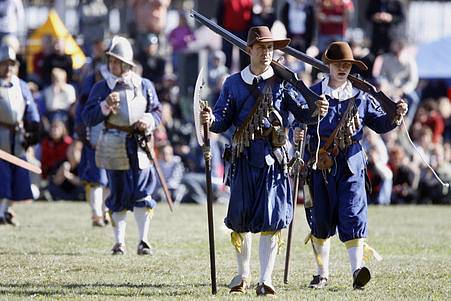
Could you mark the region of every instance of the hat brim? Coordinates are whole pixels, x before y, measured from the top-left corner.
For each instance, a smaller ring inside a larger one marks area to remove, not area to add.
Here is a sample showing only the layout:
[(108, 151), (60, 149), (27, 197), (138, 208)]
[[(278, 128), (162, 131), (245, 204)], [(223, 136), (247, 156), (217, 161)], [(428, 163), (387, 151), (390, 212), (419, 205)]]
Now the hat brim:
[(281, 49), (287, 47), (291, 41), (292, 40), (288, 38), (284, 39), (277, 39), (277, 40), (270, 38), (257, 38), (253, 44), (247, 46), (251, 46), (256, 43), (260, 43), (273, 42), (273, 46), (274, 50), (279, 49)]
[(109, 51), (105, 52), (106, 55), (111, 56), (129, 65), (133, 67), (135, 67), (135, 63), (131, 61), (125, 60), (119, 56)]
[(345, 59), (336, 60), (330, 59), (327, 57), (327, 53), (326, 52), (323, 56), (323, 61), (327, 64), (334, 63), (345, 62), (350, 63), (357, 66), (359, 69), (364, 71), (368, 70), (368, 67), (366, 65), (366, 64), (359, 60), (355, 60)]

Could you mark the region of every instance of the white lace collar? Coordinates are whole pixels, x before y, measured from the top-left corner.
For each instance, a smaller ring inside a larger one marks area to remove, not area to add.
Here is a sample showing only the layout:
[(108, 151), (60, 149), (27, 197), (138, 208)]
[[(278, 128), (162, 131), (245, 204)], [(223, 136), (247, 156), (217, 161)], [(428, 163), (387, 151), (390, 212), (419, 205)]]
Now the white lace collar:
[(323, 94), (335, 99), (338, 99), (339, 101), (343, 101), (348, 99), (358, 94), (359, 90), (354, 88), (349, 80), (346, 81), (343, 85), (339, 87), (334, 89), (329, 86), (328, 84), (330, 79), (329, 75), (326, 75), (322, 82), (322, 92)]
[(270, 78), (274, 75), (274, 71), (272, 67), (270, 65), (268, 69), (259, 75), (255, 75), (251, 72), (250, 67), (250, 65), (249, 65), (240, 72), (241, 78), (248, 84), (252, 85), (253, 83), (254, 78), (259, 77), (263, 80), (269, 79)]

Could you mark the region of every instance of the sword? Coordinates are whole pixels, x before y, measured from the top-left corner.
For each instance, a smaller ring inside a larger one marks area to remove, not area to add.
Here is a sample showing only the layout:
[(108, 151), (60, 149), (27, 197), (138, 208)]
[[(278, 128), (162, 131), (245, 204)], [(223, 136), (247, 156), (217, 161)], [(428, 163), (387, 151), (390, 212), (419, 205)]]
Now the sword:
[(161, 185), (163, 189), (167, 203), (171, 212), (173, 212), (173, 203), (172, 198), (162, 171), (161, 170), (158, 160), (155, 157), (153, 153), (151, 138), (153, 136), (147, 136), (143, 134), (141, 134), (135, 133), (139, 146), (146, 152), (148, 159), (152, 162), (154, 166)]
[(10, 163), (20, 167), (28, 170), (37, 174), (41, 174), (42, 173), (41, 168), (24, 160), (21, 159), (2, 150), (0, 150), (0, 159), (4, 160)]
[(204, 124), (202, 129), (200, 124), (199, 115), (201, 111), (208, 107), (208, 101), (202, 100), (203, 95), (202, 95), (205, 84), (203, 68), (199, 72), (195, 87), (193, 101), (193, 108), (197, 141), (202, 148), (205, 162), (205, 172), (207, 188), (207, 207), (208, 227), (209, 237), (210, 259), (211, 283), (212, 294), (215, 295), (217, 292), (216, 276), (215, 253), (214, 233), (213, 214), (212, 182), (211, 179), (211, 154), (209, 134), (209, 124)]

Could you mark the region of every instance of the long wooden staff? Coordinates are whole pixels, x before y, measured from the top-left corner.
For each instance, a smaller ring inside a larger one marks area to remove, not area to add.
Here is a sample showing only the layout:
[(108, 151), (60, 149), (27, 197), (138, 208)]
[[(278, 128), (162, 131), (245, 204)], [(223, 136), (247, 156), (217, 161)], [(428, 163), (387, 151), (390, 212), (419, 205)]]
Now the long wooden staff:
[(216, 276), (215, 253), (213, 214), (212, 184), (211, 179), (211, 152), (209, 134), (209, 128), (208, 124), (203, 124), (204, 139), (204, 143), (202, 147), (205, 161), (205, 171), (207, 191), (207, 204), (208, 226), (209, 238), (210, 256), (211, 282), (212, 294), (216, 294), (217, 292)]
[[(299, 188), (303, 183), (300, 183), (300, 172), (296, 172), (294, 183), (293, 204), (293, 217), (288, 230), (287, 244), (285, 261), (284, 278), (284, 283), (288, 285), (288, 277), (289, 269), (290, 257), (292, 238), (295, 216), (295, 210), (298, 198)], [(304, 139), (298, 143), (296, 150), (296, 155), (298, 160), (302, 160), (303, 158), (305, 148), (306, 134), (307, 125), (303, 124), (302, 128), (304, 135)]]
[(196, 136), (199, 146), (201, 146), (203, 152), (205, 163), (205, 172), (207, 191), (207, 209), (208, 227), (209, 237), (210, 259), (211, 283), (212, 294), (217, 294), (216, 274), (215, 253), (213, 213), (212, 183), (211, 174), (211, 152), (209, 134), (209, 125), (207, 124), (200, 125), (200, 112), (203, 110), (207, 110), (208, 105), (208, 101), (203, 100), (203, 95), (205, 83), (203, 68), (201, 68), (196, 81), (193, 100), (193, 108)]

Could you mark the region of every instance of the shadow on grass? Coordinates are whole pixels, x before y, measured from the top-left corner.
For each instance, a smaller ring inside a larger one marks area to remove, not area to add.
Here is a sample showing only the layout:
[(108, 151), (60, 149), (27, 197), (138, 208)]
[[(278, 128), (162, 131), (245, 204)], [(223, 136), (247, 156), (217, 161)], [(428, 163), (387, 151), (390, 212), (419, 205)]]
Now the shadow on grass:
[[(105, 283), (81, 284), (46, 285), (38, 286), (34, 283), (23, 283), (19, 284), (15, 283), (3, 283), (0, 287), (0, 295), (31, 296), (41, 295), (42, 296), (69, 296), (80, 295), (103, 296), (121, 296), (125, 297), (140, 296), (176, 296), (193, 295), (195, 289), (197, 294), (201, 293), (196, 288), (208, 288), (212, 285), (209, 283), (171, 284), (141, 284), (125, 283), (121, 284)], [(98, 290), (101, 289), (112, 289), (112, 291)], [(205, 294), (209, 294), (209, 290), (205, 289)], [(151, 289), (155, 289), (154, 293)]]

